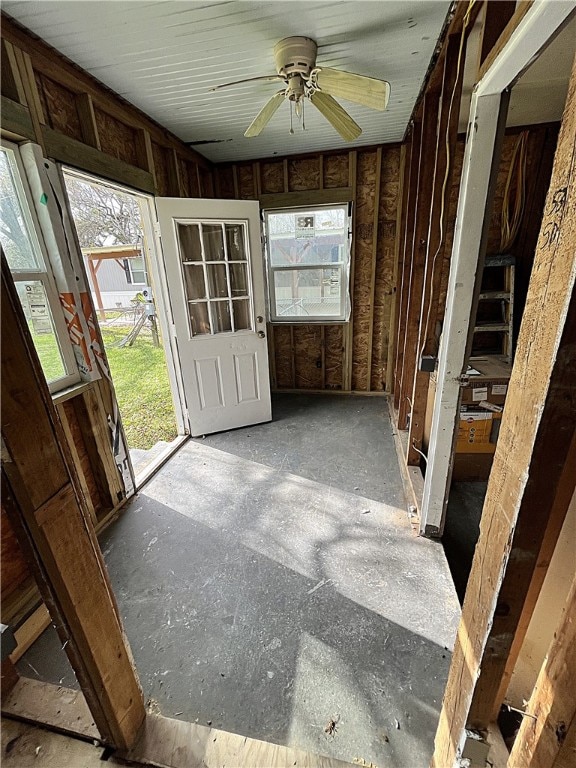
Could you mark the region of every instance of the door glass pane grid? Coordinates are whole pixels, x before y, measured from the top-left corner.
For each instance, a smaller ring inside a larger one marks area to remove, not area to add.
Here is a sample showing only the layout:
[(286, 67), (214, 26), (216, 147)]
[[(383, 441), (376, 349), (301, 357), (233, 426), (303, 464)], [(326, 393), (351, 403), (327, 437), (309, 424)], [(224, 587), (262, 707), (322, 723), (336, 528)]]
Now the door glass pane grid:
[(246, 228), (244, 223), (198, 221), (193, 223), (177, 222), (176, 230), (181, 259), (183, 282), (187, 302), (190, 332), (192, 336), (225, 333), (253, 329), (250, 295), (246, 241)]

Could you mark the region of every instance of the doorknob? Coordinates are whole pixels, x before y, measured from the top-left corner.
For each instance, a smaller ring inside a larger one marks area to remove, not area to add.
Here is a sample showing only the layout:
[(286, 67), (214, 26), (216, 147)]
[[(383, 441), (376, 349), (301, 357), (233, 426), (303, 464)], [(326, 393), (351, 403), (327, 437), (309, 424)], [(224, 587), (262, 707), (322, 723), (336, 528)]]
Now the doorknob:
[(258, 331), (257, 334), (259, 338), (265, 338), (265, 332), (263, 331)]

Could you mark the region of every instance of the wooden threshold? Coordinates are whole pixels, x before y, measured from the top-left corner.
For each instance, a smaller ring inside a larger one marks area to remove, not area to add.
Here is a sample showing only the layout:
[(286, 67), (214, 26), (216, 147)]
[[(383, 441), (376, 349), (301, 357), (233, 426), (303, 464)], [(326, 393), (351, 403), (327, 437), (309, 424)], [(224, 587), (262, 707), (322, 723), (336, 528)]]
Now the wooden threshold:
[(186, 441), (190, 439), (190, 435), (179, 435), (171, 444), (166, 447), (164, 451), (145, 467), (141, 473), (135, 474), (136, 482), (136, 491), (138, 492), (154, 475), (180, 448)]

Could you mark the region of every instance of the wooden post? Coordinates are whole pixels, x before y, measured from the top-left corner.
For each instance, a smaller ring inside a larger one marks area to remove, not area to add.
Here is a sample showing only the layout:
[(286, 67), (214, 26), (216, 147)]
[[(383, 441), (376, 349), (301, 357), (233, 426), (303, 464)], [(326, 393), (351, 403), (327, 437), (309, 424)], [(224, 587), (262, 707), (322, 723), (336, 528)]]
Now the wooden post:
[[(351, 288), (350, 295), (350, 317), (348, 322), (343, 331), (344, 337), (343, 389), (345, 391), (351, 391), (352, 387), (353, 340), (354, 302), (354, 293), (353, 289), (355, 277), (355, 237), (353, 233), (350, 257), (350, 284)], [(357, 151), (353, 150), (349, 152), (349, 185), (352, 189), (353, 200), (356, 200), (357, 170)], [(354, 205), (352, 211), (352, 232), (355, 233), (356, 219), (356, 206)]]
[[(576, 577), (575, 577), (558, 626), (555, 632), (526, 709), (527, 716), (523, 718), (508, 761), (509, 768), (553, 768), (566, 740), (569, 730), (576, 726), (576, 696), (574, 696), (574, 684), (576, 680)], [(572, 762), (576, 758), (576, 754), (572, 754)]]
[(81, 128), (83, 138), (85, 143), (101, 151), (101, 146), (92, 98), (90, 94), (86, 93), (81, 93), (76, 95), (76, 108)]
[(484, 7), (484, 17), (480, 37), (478, 65), (478, 69), (480, 69), (488, 54), (493, 48), (504, 29), (516, 11), (516, 0), (498, 0), (498, 2), (488, 0), (483, 3)]
[[(398, 317), (396, 325), (396, 350), (394, 380), (394, 407), (399, 411), (401, 395), (404, 360), (404, 347), (406, 318), (408, 307), (410, 276), (412, 260), (412, 243), (414, 228), (414, 220), (422, 131), (422, 119), (417, 119), (413, 126), (410, 145), (410, 150), (406, 172), (406, 198), (403, 210), (403, 234), (400, 247), (399, 272), (401, 276), (399, 289), (398, 304)], [(406, 428), (404, 423), (401, 427), (399, 421), (398, 428)]]
[(98, 307), (100, 319), (106, 321), (106, 314), (103, 306), (103, 302), (97, 274), (97, 269), (91, 256), (88, 253), (87, 259), (89, 270), (91, 276)]
[(421, 317), (421, 306), (424, 287), (424, 275), (427, 250), (435, 164), (435, 151), (438, 124), (439, 96), (437, 92), (428, 92), (424, 98), (422, 134), (414, 219), (414, 228), (412, 233), (412, 260), (408, 288), (407, 310), (405, 326), (403, 330), (404, 344), (404, 351), (398, 414), (398, 427), (405, 430), (408, 425), (408, 417), (412, 410), (412, 398), (418, 351), (418, 340)]
[(376, 163), (376, 170), (374, 200), (373, 227), (372, 252), (371, 278), (370, 283), (370, 309), (367, 358), (367, 370), (366, 391), (371, 391), (372, 360), (374, 321), (375, 289), (376, 281), (376, 268), (378, 252), (378, 233), (379, 213), (380, 191), (382, 164), (382, 146), (377, 148)]
[(399, 305), (399, 289), (398, 282), (400, 274), (400, 252), (403, 241), (403, 230), (402, 226), (407, 190), (407, 159), (409, 154), (407, 144), (402, 144), (400, 152), (400, 173), (397, 204), (394, 255), (393, 286), (393, 293), (390, 310), (390, 325), (387, 355), (386, 380), (385, 391), (393, 394), (394, 384), (394, 368), (396, 356), (396, 345), (397, 341), (396, 330), (398, 325)]
[(430, 204), (428, 221), (421, 220), (427, 240), (425, 262), (424, 285), (420, 309), (418, 339), (416, 352), (414, 381), (411, 399), (412, 403), (409, 432), (407, 463), (411, 465), (420, 464), (428, 395), (429, 373), (420, 370), (420, 354), (437, 354), (435, 337), (436, 315), (435, 308), (440, 287), (443, 242), (446, 232), (449, 198), (453, 175), (453, 166), (457, 137), (465, 53), (465, 29), (459, 35), (451, 36), (447, 41), (444, 62), (440, 108), (435, 146), (434, 172), (427, 182), (431, 185), (431, 193), (425, 197)]
[(576, 391), (572, 377), (576, 364), (576, 153), (576, 64), (575, 60), (548, 194), (509, 388), (482, 517), (480, 537), (476, 549), (439, 722), (432, 765), (438, 768), (453, 767), (466, 725), (485, 729), (498, 705), (499, 688), (532, 579), (576, 429)]
[(23, 550), (27, 554), (42, 596), (49, 609), (104, 742), (119, 748), (128, 748), (134, 743), (145, 716), (144, 701), (91, 520), (80, 504), (69, 468), (70, 459), (64, 434), (51, 399), (6, 260), (2, 256), (2, 294), (1, 298), (2, 332), (2, 482), (3, 502)]

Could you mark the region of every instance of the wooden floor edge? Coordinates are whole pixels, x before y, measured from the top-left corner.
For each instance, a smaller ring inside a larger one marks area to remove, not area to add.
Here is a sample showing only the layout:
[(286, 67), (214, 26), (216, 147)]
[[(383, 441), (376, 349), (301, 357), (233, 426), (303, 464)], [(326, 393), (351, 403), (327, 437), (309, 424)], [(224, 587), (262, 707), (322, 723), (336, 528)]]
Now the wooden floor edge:
[(397, 426), (397, 414), (394, 408), (392, 399), (388, 397), (388, 407), (393, 437), (409, 513), (412, 527), (419, 532), (420, 522), (420, 512), (422, 500), (423, 482), (423, 477), (420, 468), (408, 465), (406, 459), (406, 452), (402, 443), (400, 432)]
[[(114, 753), (119, 759), (156, 768), (220, 768), (224, 765), (239, 768), (283, 768), (294, 765), (309, 768), (349, 768), (353, 764), (299, 749), (263, 741), (149, 712), (136, 744), (128, 751)], [(101, 741), (81, 691), (25, 678), (21, 678), (2, 706), (2, 717), (38, 726), (74, 739), (91, 742)]]

